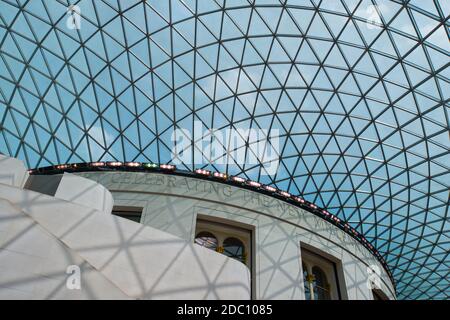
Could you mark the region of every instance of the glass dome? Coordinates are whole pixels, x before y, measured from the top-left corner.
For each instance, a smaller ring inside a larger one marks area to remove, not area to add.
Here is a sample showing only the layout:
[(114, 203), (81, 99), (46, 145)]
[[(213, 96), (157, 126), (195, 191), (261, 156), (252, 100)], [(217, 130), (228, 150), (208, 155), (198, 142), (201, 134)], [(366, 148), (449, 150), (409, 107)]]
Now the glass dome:
[[(384, 257), (393, 273), (399, 299), (448, 299), (450, 295), (449, 169), (450, 27), (450, 1), (424, 0), (215, 0), (127, 1), (0, 0), (0, 152), (24, 160), (30, 168), (55, 164), (106, 160), (172, 163), (173, 130), (193, 127), (197, 122), (205, 129), (277, 129), (279, 168), (273, 173), (265, 172), (263, 162), (251, 164), (230, 159), (226, 165), (204, 160), (198, 163), (183, 162), (179, 167), (190, 171), (198, 167), (243, 176), (297, 194), (337, 215), (361, 232)], [(249, 142), (242, 139), (236, 149), (249, 150)]]

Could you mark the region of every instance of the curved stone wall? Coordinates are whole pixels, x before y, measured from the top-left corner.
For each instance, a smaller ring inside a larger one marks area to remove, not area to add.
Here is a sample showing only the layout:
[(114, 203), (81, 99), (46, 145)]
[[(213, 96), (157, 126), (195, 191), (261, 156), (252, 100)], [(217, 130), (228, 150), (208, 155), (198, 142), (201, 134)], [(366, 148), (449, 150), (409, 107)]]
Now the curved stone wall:
[(223, 219), (247, 226), (254, 230), (252, 281), (252, 296), (257, 299), (304, 299), (303, 280), (301, 269), (301, 248), (306, 246), (319, 251), (328, 258), (334, 261), (342, 271), (337, 275), (343, 289), (341, 294), (343, 299), (373, 299), (372, 292), (367, 284), (369, 277), (368, 266), (380, 271), (381, 289), (385, 295), (391, 299), (395, 299), (395, 291), (389, 277), (376, 258), (358, 242), (339, 228), (308, 212), (278, 199), (249, 190), (207, 180), (175, 175), (155, 173), (121, 172), (86, 172), (77, 174), (96, 181), (105, 186), (112, 194), (116, 206), (137, 206), (143, 208), (142, 223), (192, 242), (194, 238), (196, 221), (198, 216)]

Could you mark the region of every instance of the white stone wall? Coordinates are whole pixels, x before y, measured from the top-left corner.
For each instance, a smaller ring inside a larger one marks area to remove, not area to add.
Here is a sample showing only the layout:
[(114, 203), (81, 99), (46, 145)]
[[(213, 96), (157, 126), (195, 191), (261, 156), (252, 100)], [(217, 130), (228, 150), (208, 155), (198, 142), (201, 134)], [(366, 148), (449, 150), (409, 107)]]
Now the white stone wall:
[[(104, 187), (78, 176), (64, 175), (54, 197), (21, 188), (20, 184), (4, 180), (0, 181), (0, 299), (208, 299), (250, 299), (250, 277), (248, 269), (241, 263), (166, 232), (108, 214), (113, 204), (111, 194)], [(80, 289), (71, 290), (66, 284), (71, 277), (66, 271), (68, 267), (75, 265), (81, 269)]]
[(63, 177), (60, 182), (55, 195), (56, 198), (66, 200), (70, 202), (75, 203), (92, 208), (105, 213), (110, 213), (113, 207), (114, 202), (111, 193), (103, 186), (90, 179), (85, 179), (76, 175), (64, 173)]
[(194, 238), (196, 219), (199, 214), (215, 218), (223, 218), (254, 227), (254, 242), (253, 298), (260, 299), (304, 299), (303, 282), (301, 268), (301, 243), (319, 249), (332, 260), (339, 261), (343, 271), (341, 279), (345, 286), (342, 298), (355, 299), (373, 299), (372, 293), (367, 284), (368, 275), (367, 266), (376, 265), (381, 271), (381, 281), (382, 291), (391, 299), (395, 298), (395, 292), (388, 276), (375, 257), (354, 239), (340, 229), (308, 212), (279, 200), (248, 190), (219, 183), (186, 177), (152, 173), (110, 172), (92, 172), (79, 174), (102, 184), (112, 192), (116, 205), (144, 207), (142, 223), (192, 242)]
[(5, 184), (10, 185), (21, 188), (23, 187), (29, 175), (27, 170), (25, 166), (22, 161), (0, 154), (0, 184)]

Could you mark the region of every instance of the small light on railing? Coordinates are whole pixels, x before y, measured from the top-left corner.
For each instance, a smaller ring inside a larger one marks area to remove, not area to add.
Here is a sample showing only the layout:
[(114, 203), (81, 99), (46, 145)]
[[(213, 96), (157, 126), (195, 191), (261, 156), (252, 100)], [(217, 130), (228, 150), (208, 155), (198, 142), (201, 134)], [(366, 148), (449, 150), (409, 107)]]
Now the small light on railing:
[(123, 164), (122, 162), (114, 161), (112, 162), (108, 162), (107, 165), (112, 167), (116, 167), (124, 165)]
[(68, 168), (70, 166), (68, 165), (62, 164), (64, 165), (56, 165), (55, 168), (59, 170), (63, 170)]
[(301, 203), (305, 203), (305, 200), (299, 197), (294, 197), (293, 199), (297, 202)]
[(218, 172), (214, 172), (213, 175), (215, 178), (226, 179), (227, 179), (227, 175), (223, 173)]
[(103, 162), (93, 162), (89, 164), (91, 165), (89, 166), (96, 167), (105, 166), (105, 163)]
[(278, 192), (284, 197), (289, 198), (291, 197), (291, 194), (287, 192), (283, 191)]
[(231, 178), (232, 181), (240, 183), (244, 183), (246, 180), (240, 177), (234, 176)]
[(331, 220), (335, 220), (336, 219), (336, 215), (335, 217), (334, 215), (330, 213), (329, 215)]
[(247, 184), (252, 187), (258, 188), (261, 187), (261, 183), (254, 181), (248, 181), (248, 182)]
[(196, 173), (201, 175), (208, 176), (210, 175), (210, 171), (202, 169), (196, 169), (195, 171)]
[(137, 162), (126, 162), (125, 166), (126, 165), (128, 167), (137, 167), (141, 166), (141, 163)]
[(173, 165), (167, 164), (161, 164), (160, 167), (161, 169), (166, 170), (174, 170), (177, 168)]
[(147, 163), (143, 164), (143, 167), (151, 169), (157, 168), (158, 166), (157, 164), (153, 163)]
[(277, 189), (271, 186), (264, 186), (264, 189), (267, 191), (272, 192), (276, 192), (277, 190)]
[(322, 214), (324, 214), (326, 216), (330, 216), (330, 213), (325, 210), (322, 210)]
[(311, 203), (309, 206), (314, 209), (317, 209), (317, 206), (315, 204)]

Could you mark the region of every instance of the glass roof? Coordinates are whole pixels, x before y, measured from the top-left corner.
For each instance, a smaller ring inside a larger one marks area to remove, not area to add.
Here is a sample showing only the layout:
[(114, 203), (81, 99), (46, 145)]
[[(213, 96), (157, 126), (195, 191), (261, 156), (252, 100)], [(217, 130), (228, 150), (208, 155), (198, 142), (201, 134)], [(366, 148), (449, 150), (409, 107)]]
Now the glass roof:
[[(279, 129), (279, 168), (273, 175), (263, 171), (263, 164), (247, 164), (236, 161), (220, 166), (211, 161), (202, 163), (201, 167), (246, 177), (298, 194), (337, 215), (361, 232), (385, 258), (395, 277), (399, 299), (448, 299), (450, 295), (449, 169), (450, 25), (450, 1), (430, 0), (207, 0), (144, 1), (140, 0), (85, 0), (81, 1), (45, 0), (0, 0), (0, 152), (23, 159), (29, 167), (41, 167), (53, 164), (107, 160), (171, 163), (172, 134), (176, 128), (192, 128), (196, 122), (207, 128)], [(178, 168), (193, 170), (198, 164), (182, 163)], [(244, 140), (237, 148), (249, 148)]]

